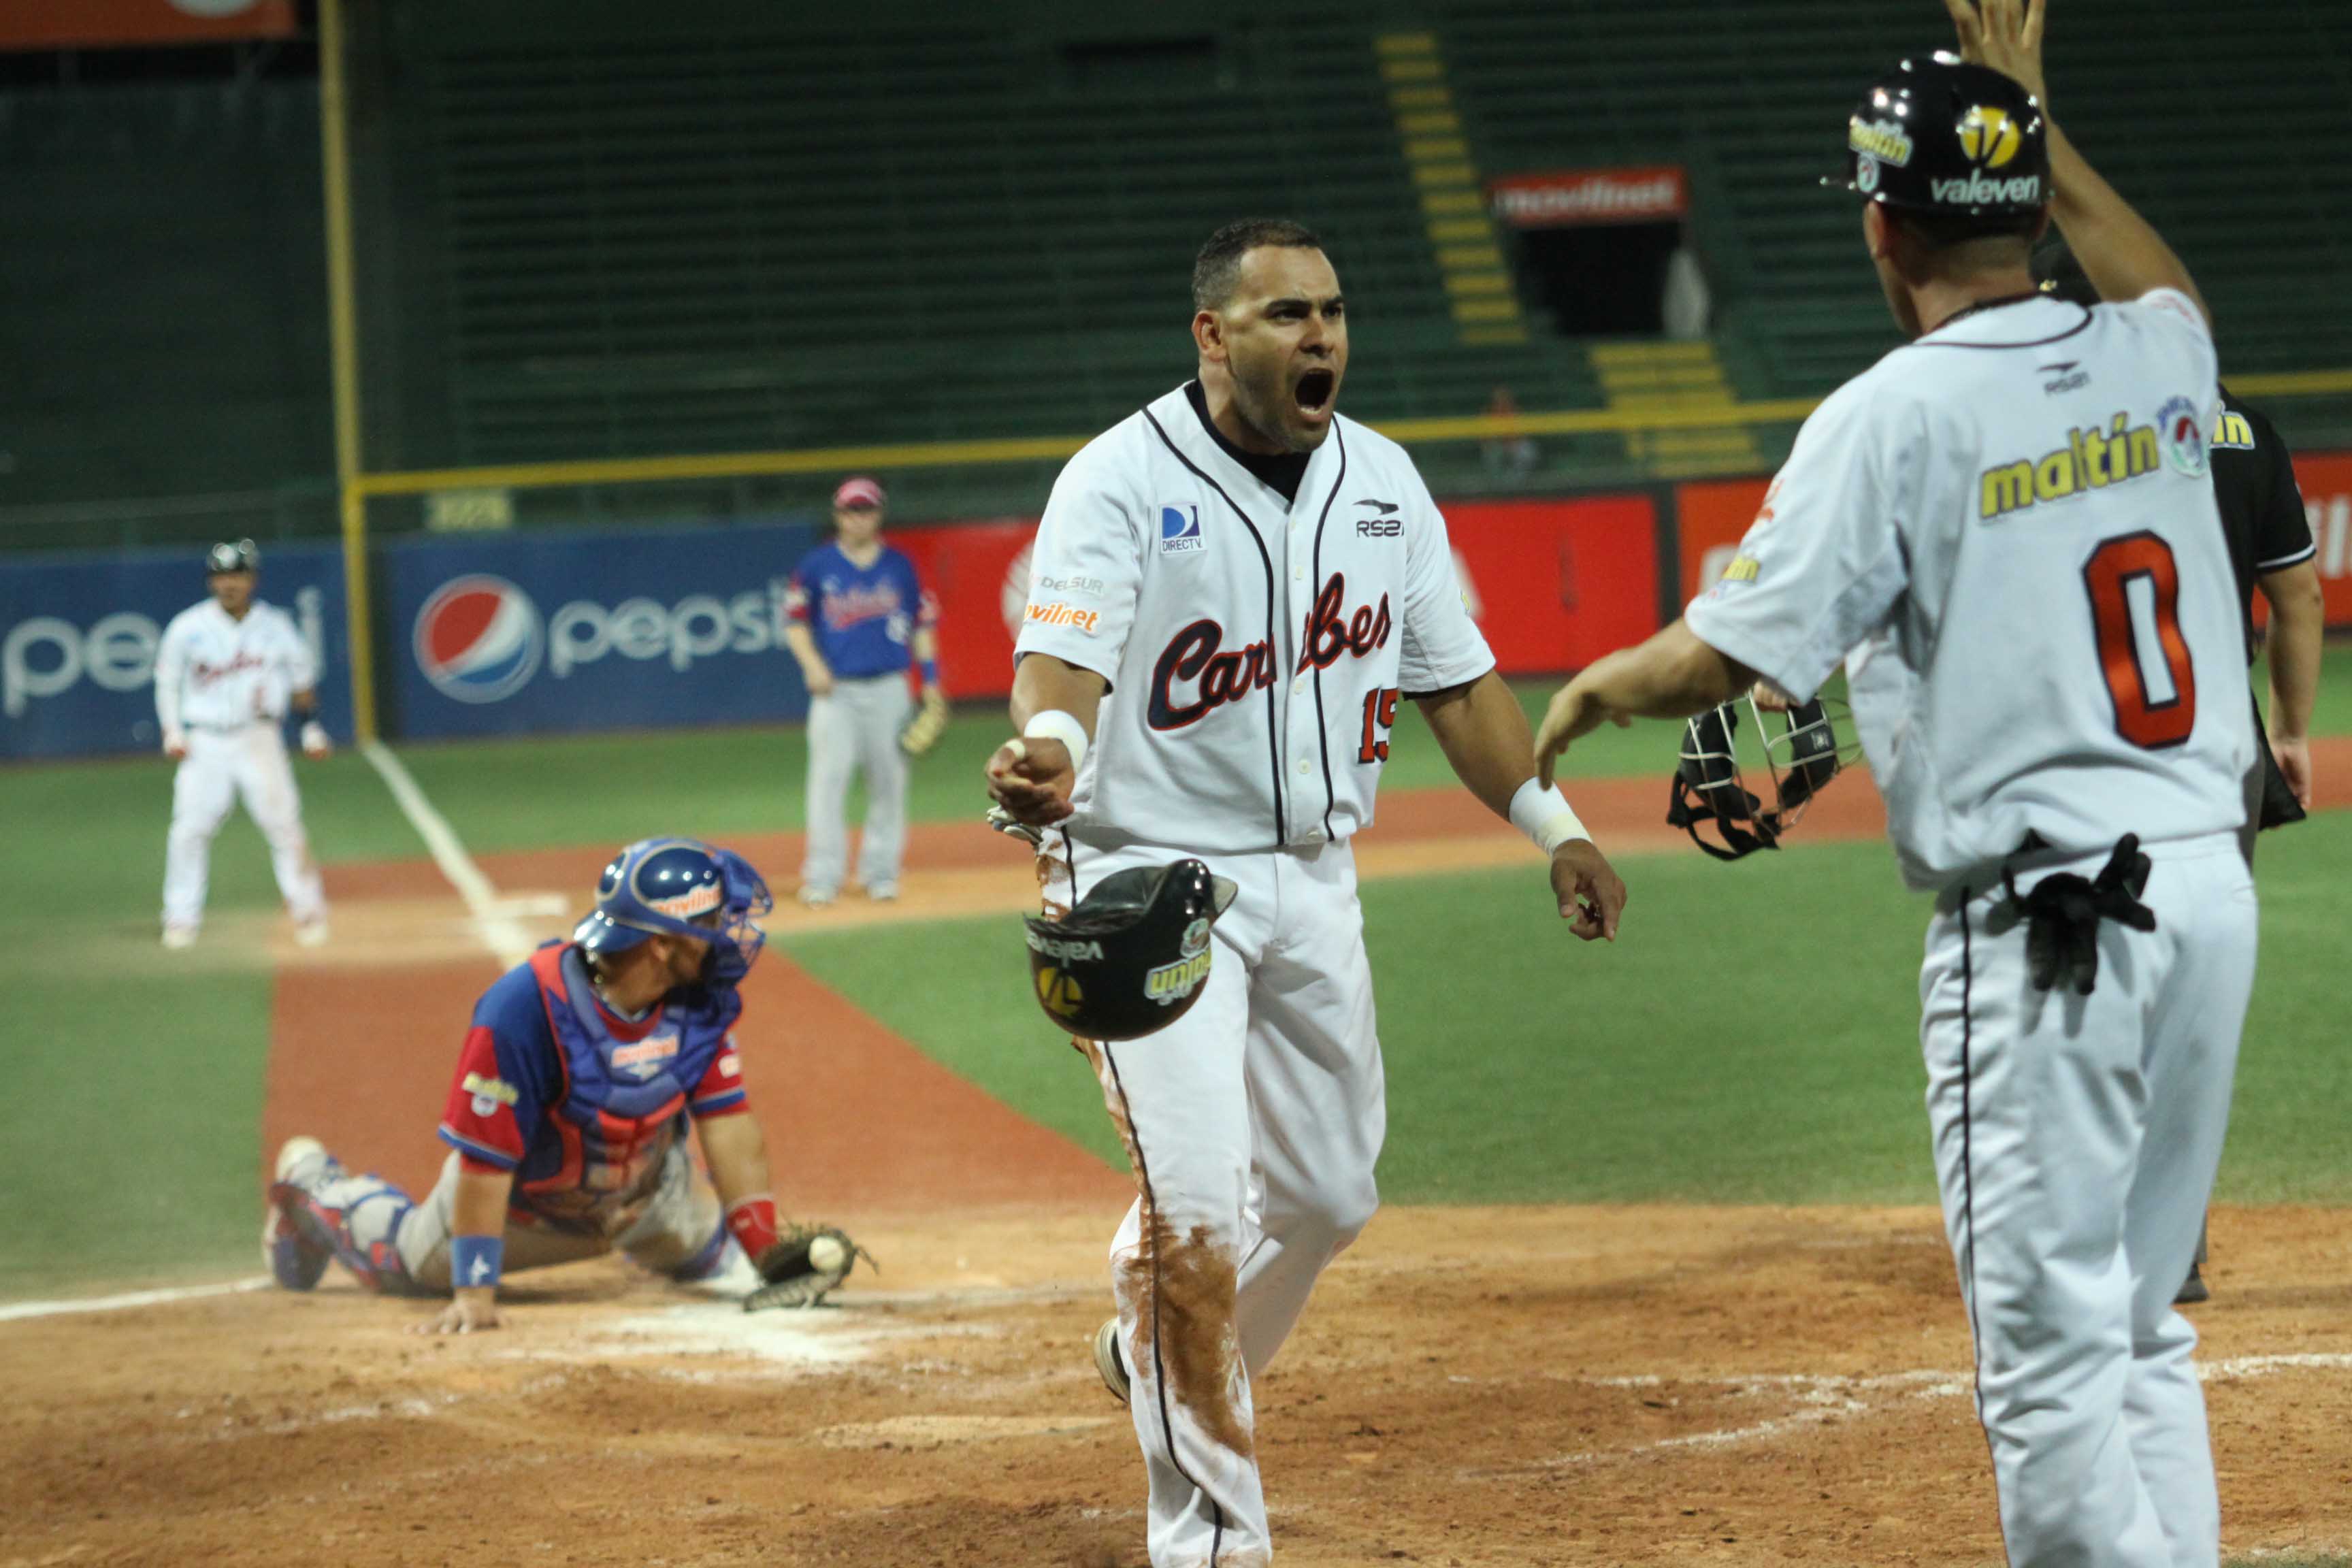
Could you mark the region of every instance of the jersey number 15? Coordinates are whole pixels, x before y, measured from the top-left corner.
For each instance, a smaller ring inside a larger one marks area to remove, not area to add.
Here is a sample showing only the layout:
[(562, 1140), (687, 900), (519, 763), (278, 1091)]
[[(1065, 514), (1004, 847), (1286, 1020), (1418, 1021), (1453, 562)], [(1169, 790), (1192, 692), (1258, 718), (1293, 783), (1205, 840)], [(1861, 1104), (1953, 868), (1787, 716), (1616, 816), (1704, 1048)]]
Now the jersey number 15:
[[(2195, 724), (2196, 693), (2192, 659), (2178, 618), (2179, 572), (2172, 548), (2154, 532), (2143, 531), (2106, 540), (2092, 553), (2083, 569), (2104, 677), (2111, 698), (2117, 733), (2136, 746), (2152, 751), (2178, 745), (2189, 740)], [(2170, 695), (2158, 700), (2145, 653), (2133, 600), (2143, 594)]]

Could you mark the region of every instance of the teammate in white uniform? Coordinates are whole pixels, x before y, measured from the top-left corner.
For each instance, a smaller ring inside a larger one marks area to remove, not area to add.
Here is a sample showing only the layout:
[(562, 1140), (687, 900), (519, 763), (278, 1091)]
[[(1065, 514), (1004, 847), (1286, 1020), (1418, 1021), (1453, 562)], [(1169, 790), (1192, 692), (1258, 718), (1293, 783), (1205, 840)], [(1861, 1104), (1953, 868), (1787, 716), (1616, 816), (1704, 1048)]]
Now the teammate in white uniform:
[[(2206, 437), (2219, 409), (2216, 353), (2204, 310), (2180, 262), (2043, 118), (2040, 2), (1949, 0), (1969, 59), (1906, 62), (1852, 117), (1852, 186), (1865, 195), (1864, 235), (1897, 321), (1916, 340), (1835, 393), (1808, 422), (1727, 577), (1656, 638), (1593, 665), (1555, 698), (1538, 741), (1546, 776), (1561, 748), (1606, 720), (1699, 712), (1759, 678), (1810, 699), (1842, 661), (1906, 879), (1937, 896), (1920, 980), (1935, 1166), (1975, 1344), (1976, 1387), (2011, 1563), (2200, 1566), (2219, 1562), (2218, 1503), (2189, 1324), (2173, 1310), (2219, 1158), (2256, 947), (2256, 902), (2242, 843), (2255, 752), (2232, 573), (2207, 468)], [(2089, 310), (2035, 294), (2027, 247), (2053, 214), (2108, 304)]]
[(302, 945), (318, 946), (329, 937), (321, 876), (310, 857), (281, 728), (289, 706), (304, 716), (299, 740), (307, 755), (323, 758), (331, 748), (316, 715), (314, 653), (289, 615), (254, 597), (258, 553), (251, 539), (215, 544), (206, 554), (210, 598), (174, 616), (161, 639), (154, 669), (156, 703), (163, 752), (177, 760), (163, 891), (163, 945), (184, 949), (195, 941), (206, 900), (211, 841), (239, 797), (270, 847), (274, 873)]
[(1118, 1323), (1097, 1340), (1107, 1379), (1129, 1399), (1150, 1475), (1150, 1560), (1159, 1568), (1264, 1563), (1272, 1549), (1254, 1448), (1251, 1387), (1294, 1324), (1318, 1274), (1373, 1214), (1385, 1098), (1349, 837), (1369, 822), (1400, 696), (1416, 699), (1457, 775), (1549, 852), (1555, 902), (1580, 937), (1613, 936), (1625, 892), (1558, 793), (1536, 785), (1529, 726), (1461, 600), (1444, 521), (1402, 448), (1335, 412), (1349, 342), (1339, 282), (1315, 236), (1293, 224), (1262, 221), (1221, 229), (1199, 255), (1193, 282), (1199, 376), (1093, 440), (1059, 476), (1037, 536), (1011, 712), (1023, 731), (987, 764), (992, 796), (1020, 820), (1044, 827), (1047, 903), (1066, 906), (1112, 871), (1197, 856), (1240, 890), (1213, 930), (1215, 961), (1191, 1011), (1161, 1033), (1121, 1046), (1083, 1042), (1127, 1143), (1140, 1194), (1111, 1247)]

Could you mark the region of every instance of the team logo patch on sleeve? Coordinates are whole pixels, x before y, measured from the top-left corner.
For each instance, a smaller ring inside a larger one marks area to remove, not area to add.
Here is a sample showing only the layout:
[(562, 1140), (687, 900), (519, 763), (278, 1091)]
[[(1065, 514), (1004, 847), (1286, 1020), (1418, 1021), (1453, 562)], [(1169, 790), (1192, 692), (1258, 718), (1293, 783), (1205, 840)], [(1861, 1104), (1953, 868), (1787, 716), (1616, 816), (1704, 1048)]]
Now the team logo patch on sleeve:
[(2192, 477), (2204, 475), (2208, 470), (2206, 439), (2196, 402), (2186, 396), (2176, 395), (2159, 406), (2155, 423), (2158, 440), (2171, 467), (2182, 473)]
[(1160, 548), (1163, 555), (1200, 551), (1204, 548), (1197, 504), (1184, 507), (1170, 505), (1160, 508)]
[(468, 1072), (462, 1080), (462, 1088), (472, 1096), (470, 1108), (476, 1116), (487, 1118), (496, 1113), (500, 1106), (513, 1107), (519, 1097), (517, 1089), (501, 1079), (475, 1072)]

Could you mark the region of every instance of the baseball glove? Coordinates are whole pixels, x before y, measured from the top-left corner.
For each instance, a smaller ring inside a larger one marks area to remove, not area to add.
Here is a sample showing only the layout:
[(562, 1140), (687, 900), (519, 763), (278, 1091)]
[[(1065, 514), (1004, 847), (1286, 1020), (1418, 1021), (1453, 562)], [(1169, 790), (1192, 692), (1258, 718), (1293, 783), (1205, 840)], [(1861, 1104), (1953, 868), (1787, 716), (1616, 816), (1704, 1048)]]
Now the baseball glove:
[(863, 1258), (871, 1268), (879, 1268), (872, 1255), (838, 1228), (825, 1226), (793, 1225), (760, 1253), (753, 1265), (765, 1283), (744, 1298), (744, 1310), (751, 1311), (771, 1308), (804, 1308), (815, 1306), (845, 1279), (858, 1258)]
[(919, 756), (929, 752), (938, 742), (949, 722), (950, 708), (944, 697), (934, 691), (925, 695), (918, 710), (901, 728), (898, 737), (899, 747), (909, 756)]

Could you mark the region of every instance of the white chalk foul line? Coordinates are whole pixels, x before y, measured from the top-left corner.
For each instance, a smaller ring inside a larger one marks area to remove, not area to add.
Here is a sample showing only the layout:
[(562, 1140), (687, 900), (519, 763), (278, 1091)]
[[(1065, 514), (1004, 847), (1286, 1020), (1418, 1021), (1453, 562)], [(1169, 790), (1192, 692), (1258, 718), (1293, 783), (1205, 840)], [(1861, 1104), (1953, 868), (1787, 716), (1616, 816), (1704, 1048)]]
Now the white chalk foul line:
[(214, 1284), (161, 1289), (101, 1297), (0, 1304), (0, 1322), (135, 1309), (268, 1289), (273, 1281), (267, 1276)]
[[(1672, 1384), (1712, 1387), (1739, 1397), (1769, 1390), (1787, 1393), (1800, 1407), (1790, 1413), (1742, 1426), (1680, 1435), (1612, 1449), (1582, 1451), (1549, 1457), (1535, 1462), (1539, 1468), (1572, 1468), (1688, 1448), (1712, 1448), (1760, 1441), (1842, 1418), (1868, 1415), (1894, 1402), (1874, 1402), (1864, 1395), (1887, 1394), (1912, 1400), (1965, 1396), (1971, 1391), (1969, 1376), (1948, 1370), (1918, 1369), (1865, 1375), (1786, 1373), (1715, 1374), (1662, 1373), (1562, 1378), (1591, 1387), (1650, 1390)], [(2195, 1364), (2200, 1383), (2248, 1381), (2284, 1372), (2352, 1370), (2352, 1352), (2302, 1352), (2241, 1356)]]
[(537, 944), (515, 916), (513, 901), (502, 900), (495, 887), (470, 857), (449, 824), (437, 811), (394, 753), (379, 741), (363, 741), (358, 749), (383, 780), (441, 871), (465, 902), (478, 935), (504, 965), (512, 966), (527, 959)]

